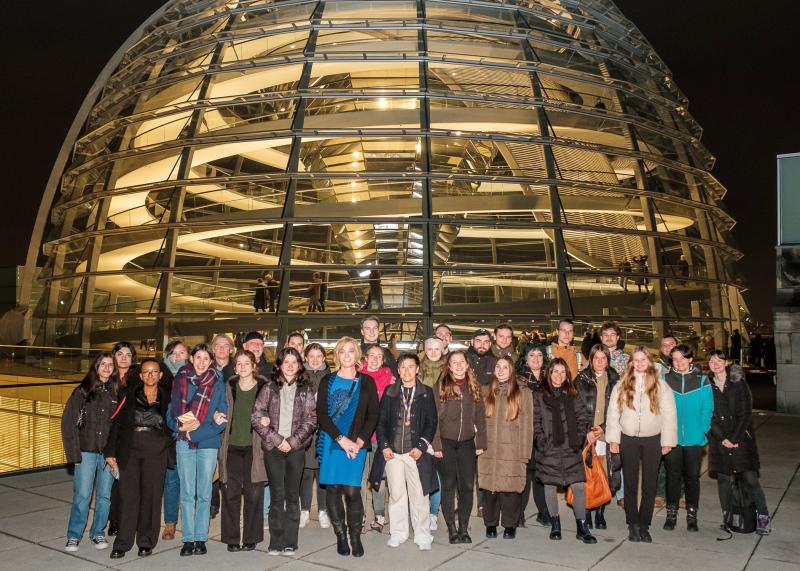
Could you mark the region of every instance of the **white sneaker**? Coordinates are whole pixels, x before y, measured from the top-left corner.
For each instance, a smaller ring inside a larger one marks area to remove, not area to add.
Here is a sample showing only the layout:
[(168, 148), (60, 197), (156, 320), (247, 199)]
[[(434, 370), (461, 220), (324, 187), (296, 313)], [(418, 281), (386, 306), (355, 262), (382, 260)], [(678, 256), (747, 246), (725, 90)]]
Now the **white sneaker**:
[(280, 550), (276, 549), (268, 549), (268, 555), (273, 556), (277, 556), (281, 555), (282, 552)]
[(389, 547), (396, 548), (406, 541), (405, 539), (402, 539), (398, 536), (392, 535), (387, 542), (387, 546)]
[(77, 552), (79, 548), (79, 539), (69, 538), (66, 543), (65, 550), (67, 552)]
[(109, 547), (110, 545), (105, 536), (98, 536), (91, 539), (92, 542), (97, 550), (103, 550)]
[(437, 531), (438, 529), (438, 515), (432, 514), (430, 516), (430, 523), (429, 527), (430, 531)]
[(299, 528), (305, 528), (308, 523), (310, 518), (310, 514), (308, 510), (304, 510), (300, 512)]
[(330, 528), (331, 524), (330, 520), (328, 516), (327, 511), (322, 510), (318, 512), (318, 517), (320, 528), (326, 529)]
[(432, 542), (423, 542), (418, 544), (418, 547), (420, 551), (430, 551), (432, 548)]

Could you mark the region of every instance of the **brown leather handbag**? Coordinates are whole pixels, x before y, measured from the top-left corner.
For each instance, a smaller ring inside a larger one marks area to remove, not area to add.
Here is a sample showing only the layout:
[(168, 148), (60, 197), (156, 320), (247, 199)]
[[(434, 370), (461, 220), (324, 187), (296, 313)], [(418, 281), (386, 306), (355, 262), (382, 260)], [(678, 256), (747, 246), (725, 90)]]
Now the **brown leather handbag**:
[[(608, 477), (605, 466), (605, 457), (597, 455), (594, 445), (588, 445), (582, 449), (582, 457), (586, 478), (585, 486), (586, 504), (586, 509), (593, 509), (609, 503), (612, 499), (612, 495), (608, 481)], [(573, 495), (572, 488), (570, 485), (566, 495), (566, 501), (570, 506), (573, 502)]]

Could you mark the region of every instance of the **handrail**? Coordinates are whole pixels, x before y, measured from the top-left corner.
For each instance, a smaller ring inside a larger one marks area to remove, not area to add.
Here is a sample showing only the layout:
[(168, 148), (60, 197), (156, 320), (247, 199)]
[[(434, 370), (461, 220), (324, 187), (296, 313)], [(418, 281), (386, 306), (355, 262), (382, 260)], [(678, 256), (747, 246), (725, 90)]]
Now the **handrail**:
[(81, 382), (76, 380), (74, 381), (58, 381), (46, 383), (36, 383), (14, 384), (0, 384), (0, 390), (7, 388), (11, 388), (15, 389), (48, 386), (73, 385), (78, 384)]

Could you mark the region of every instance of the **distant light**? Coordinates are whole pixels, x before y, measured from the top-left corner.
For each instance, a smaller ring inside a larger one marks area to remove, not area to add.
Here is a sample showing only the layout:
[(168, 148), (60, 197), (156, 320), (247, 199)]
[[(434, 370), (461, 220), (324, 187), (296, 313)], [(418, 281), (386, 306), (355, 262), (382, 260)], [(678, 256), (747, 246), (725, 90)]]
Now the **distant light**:
[(365, 270), (360, 272), (359, 273), (359, 277), (363, 277), (362, 278), (369, 276), (369, 275), (371, 271), (369, 270)]
[(242, 248), (246, 247), (245, 246), (245, 244), (243, 243), (239, 243), (239, 247)]
[(358, 167), (359, 163), (355, 161), (353, 161), (352, 163), (351, 161), (351, 166), (354, 167)]
[(352, 196), (351, 198), (351, 202), (353, 203), (357, 202), (357, 200), (355, 196)]
[(361, 157), (361, 155), (359, 151), (356, 151), (352, 153), (352, 156), (356, 159), (360, 159)]
[(240, 19), (241, 22), (245, 22), (247, 19), (246, 14), (242, 13), (244, 14), (241, 14)]
[(360, 247), (362, 245), (362, 241), (360, 240), (356, 240), (355, 243), (356, 247)]
[(421, 143), (422, 142), (418, 142), (415, 147), (416, 153), (420, 153), (422, 148)]
[(379, 98), (377, 102), (380, 109), (385, 109), (388, 107), (388, 103), (387, 99), (383, 98)]

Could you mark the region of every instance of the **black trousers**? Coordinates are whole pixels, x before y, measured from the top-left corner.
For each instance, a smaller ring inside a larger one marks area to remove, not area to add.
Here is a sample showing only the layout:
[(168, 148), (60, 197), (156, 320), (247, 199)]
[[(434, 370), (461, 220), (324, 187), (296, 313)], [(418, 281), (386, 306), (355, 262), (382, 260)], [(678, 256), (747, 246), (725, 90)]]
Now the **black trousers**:
[(484, 504), (483, 515), (484, 523), (487, 527), (501, 525), (506, 528), (515, 528), (518, 526), (522, 501), (522, 494), (515, 492), (492, 492), (488, 490), (483, 490), (483, 498)]
[(443, 458), (437, 460), (442, 485), (441, 498), (441, 504), (443, 516), (447, 525), (455, 525), (455, 499), (457, 493), (458, 499), (458, 524), (466, 530), (473, 505), (473, 494), (477, 459), (474, 439), (463, 441), (457, 441), (442, 438), (442, 445)]
[[(755, 500), (757, 512), (762, 515), (768, 515), (769, 513), (764, 492), (760, 485), (758, 474), (756, 471), (739, 472), (738, 477), (742, 479), (744, 484), (749, 490), (751, 497)], [(731, 507), (733, 490), (733, 475), (717, 473), (718, 485), (718, 494), (723, 511), (730, 511)]]
[(164, 437), (160, 432), (150, 431), (134, 432), (133, 442), (125, 468), (120, 469), (119, 492), (119, 532), (114, 542), (113, 549), (128, 552), (133, 546), (135, 541), (139, 548), (154, 548), (158, 542), (161, 520), (161, 508), (164, 480), (167, 464), (167, 451), (164, 447)]
[(681, 487), (684, 483), (685, 491), (686, 507), (692, 507), (697, 508), (699, 504), (700, 488), (700, 474), (701, 462), (704, 446), (676, 446), (664, 458), (666, 469), (666, 495), (667, 505), (677, 507), (681, 496)]
[[(659, 465), (661, 457), (661, 445), (660, 434), (648, 437), (633, 437), (622, 434), (620, 446), (624, 484), (626, 523), (647, 526), (651, 524), (655, 501), (655, 495)], [(639, 475), (640, 465), (642, 476), (642, 494), (640, 502), (638, 497), (639, 485)]]
[(269, 482), (271, 499), (268, 518), (270, 531), (269, 549), (282, 550), (287, 547), (297, 548), (300, 516), (299, 496), (301, 480), (305, 462), (305, 449), (293, 450), (288, 453), (284, 453), (275, 448), (265, 453), (265, 464)]
[[(222, 485), (221, 536), (222, 542), (231, 545), (260, 543), (264, 540), (263, 520), (264, 482), (255, 483), (251, 481), (252, 453), (252, 447), (229, 446), (227, 453), (227, 482)], [(240, 542), (240, 514), (242, 514), (242, 503), (244, 503), (243, 514), (244, 523)]]
[(310, 511), (313, 493), (313, 483), (315, 478), (317, 481), (317, 507), (318, 511), (326, 511), (326, 493), (325, 489), (319, 482), (319, 468), (304, 468), (302, 476), (300, 494), (301, 511)]
[(535, 462), (532, 457), (527, 464), (526, 475), (526, 484), (522, 494), (521, 517), (523, 516), (528, 505), (530, 497), (531, 488), (533, 488), (533, 497), (538, 513), (550, 515), (548, 510), (545, 498), (544, 485), (540, 483), (536, 480)]

